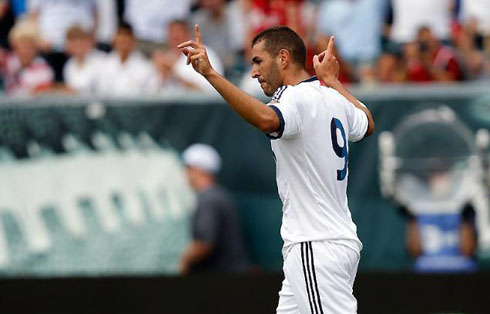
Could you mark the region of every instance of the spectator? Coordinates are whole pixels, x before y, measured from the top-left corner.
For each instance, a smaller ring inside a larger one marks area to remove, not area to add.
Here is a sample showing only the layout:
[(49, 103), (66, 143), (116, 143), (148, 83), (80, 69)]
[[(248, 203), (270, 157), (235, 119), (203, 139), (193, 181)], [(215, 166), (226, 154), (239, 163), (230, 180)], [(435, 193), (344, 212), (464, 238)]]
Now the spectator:
[(418, 45), (423, 61), (429, 70), (431, 78), (436, 81), (456, 81), (462, 79), (461, 69), (454, 50), (450, 46), (442, 44), (432, 33), (428, 27), (422, 27), (418, 33)]
[(187, 17), (190, 11), (191, 0), (181, 0), (177, 1), (171, 0), (125, 0), (125, 8), (124, 17), (134, 28), (135, 35), (138, 40), (138, 48), (142, 50), (146, 55), (150, 55), (157, 44), (168, 41), (168, 26), (171, 21), (178, 19), (182, 19)]
[(193, 15), (193, 24), (199, 24), (206, 45), (215, 51), (223, 62), (227, 73), (234, 67), (240, 54), (244, 49), (246, 37), (246, 29), (244, 23), (244, 15), (239, 1), (232, 1), (227, 4), (227, 0), (200, 0), (200, 9)]
[(186, 90), (186, 84), (181, 80), (174, 74), (173, 69), (175, 62), (179, 59), (174, 56), (173, 50), (163, 46), (155, 49), (152, 55), (152, 59), (153, 65), (155, 69), (154, 84), (156, 87), (156, 92), (159, 94), (168, 94), (169, 92), (182, 91)]
[[(343, 57), (339, 53), (339, 52), (336, 46), (334, 48), (333, 54), (337, 59), (339, 63), (340, 68), (338, 78), (342, 83), (350, 83), (355, 81), (355, 76), (354, 71), (351, 64), (345, 61)], [(326, 50), (329, 39), (329, 36), (323, 35), (319, 33), (316, 36), (315, 40), (316, 40), (314, 48), (314, 54), (318, 54)], [(367, 81), (367, 75), (365, 78)], [(359, 67), (360, 69), (363, 67)]]
[(147, 92), (154, 92), (154, 87), (152, 83), (152, 79), (154, 72), (150, 62), (138, 51), (135, 50), (135, 39), (132, 28), (129, 24), (122, 22), (118, 27), (113, 44), (113, 50), (108, 56), (105, 62), (104, 68), (100, 75), (97, 88), (98, 93), (105, 96), (123, 96), (138, 95)]
[(400, 83), (406, 81), (406, 71), (405, 66), (402, 61), (400, 56), (397, 52), (391, 51), (387, 51), (382, 53), (378, 59), (376, 69), (376, 81), (383, 83)]
[(49, 90), (53, 84), (54, 74), (52, 70), (49, 66), (38, 54), (37, 42), (39, 38), (36, 25), (32, 21), (26, 20), (19, 20), (11, 30), (9, 36), (10, 44), (13, 50), (12, 52), (2, 52), (1, 61), (1, 70), (4, 80), (6, 94), (10, 96), (23, 96), (30, 95)]
[[(313, 36), (316, 21), (315, 14), (316, 5), (310, 2), (303, 0), (243, 0), (243, 6), (245, 12), (246, 18), (245, 24), (249, 26), (248, 35), (248, 42), (250, 42), (255, 35), (267, 28), (277, 25), (285, 25), (289, 27), (299, 34), (305, 41), (307, 52), (306, 67), (308, 72), (313, 73), (313, 67), (312, 60), (313, 56), (318, 50), (318, 46), (316, 42), (311, 43), (309, 38)], [(256, 95), (263, 95), (263, 92), (257, 80), (251, 77), (251, 58), (250, 45), (246, 43), (244, 52), (245, 56), (245, 64), (248, 66), (239, 81), (239, 85), (245, 92)]]
[(237, 211), (228, 193), (216, 183), (216, 175), (220, 169), (221, 159), (217, 152), (210, 146), (202, 144), (195, 144), (184, 150), (183, 159), (187, 167), (187, 172), (190, 184), (198, 194), (197, 208), (192, 219), (192, 241), (185, 251), (180, 261), (180, 273), (204, 271), (240, 272), (249, 270), (249, 264), (243, 240)]
[(476, 20), (472, 20), (463, 26), (455, 40), (456, 42), (457, 52), (462, 62), (462, 69), (465, 79), (475, 80), (480, 79), (485, 79), (490, 73), (485, 73), (485, 63), (489, 61), (485, 59), (485, 53), (481, 50), (483, 45), (482, 38), (477, 31), (477, 25)]
[[(186, 64), (187, 60), (186, 56), (182, 54), (181, 50), (177, 48), (179, 44), (192, 39), (191, 37), (190, 26), (186, 20), (176, 20), (169, 23), (168, 35), (169, 33), (168, 43), (169, 49), (173, 56), (173, 60), (169, 58), (168, 62), (173, 64), (172, 68), (173, 76), (179, 80), (186, 88), (191, 89), (198, 90), (215, 95), (216, 91), (205, 78), (193, 70), (192, 66)], [(221, 61), (215, 52), (211, 48), (207, 48), (207, 53), (213, 67), (218, 73), (223, 74), (223, 66)]]
[(455, 0), (391, 0), (393, 11), (393, 23), (391, 27), (391, 40), (398, 44), (407, 43), (415, 40), (419, 29), (423, 26), (427, 26), (434, 31), (435, 37), (442, 41), (446, 41), (450, 39), (451, 10)]
[(30, 17), (36, 21), (40, 30), (41, 40), (39, 44), (45, 58), (54, 71), (56, 82), (63, 82), (63, 68), (68, 58), (64, 53), (66, 33), (68, 29), (74, 25), (79, 25), (89, 31), (94, 31), (95, 27), (96, 6), (96, 0), (28, 0), (28, 10)]
[(339, 52), (342, 59), (349, 63), (353, 71), (354, 78), (362, 82), (373, 80), (374, 67), (381, 51), (381, 37), (383, 26), (387, 11), (387, 0), (358, 0), (354, 1), (346, 0), (332, 0), (324, 1), (320, 6), (319, 11), (317, 31), (324, 36), (334, 35)]
[(433, 79), (430, 73), (430, 64), (424, 63), (421, 50), (417, 42), (413, 41), (414, 42), (406, 43), (403, 47), (403, 56), (407, 72), (407, 80), (410, 82), (429, 82)]
[(92, 94), (96, 91), (97, 83), (101, 70), (104, 66), (106, 55), (98, 50), (94, 49), (94, 41), (92, 35), (79, 26), (74, 26), (68, 30), (67, 34), (66, 47), (67, 54), (71, 56), (64, 68), (64, 72), (65, 84), (70, 91), (85, 94)]

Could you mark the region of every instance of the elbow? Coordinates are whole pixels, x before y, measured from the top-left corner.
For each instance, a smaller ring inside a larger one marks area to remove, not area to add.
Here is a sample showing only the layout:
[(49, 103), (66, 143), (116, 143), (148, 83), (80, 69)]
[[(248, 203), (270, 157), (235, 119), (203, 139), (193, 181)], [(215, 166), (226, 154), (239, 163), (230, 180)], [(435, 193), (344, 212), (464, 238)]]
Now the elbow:
[(368, 127), (367, 136), (369, 136), (373, 134), (375, 130), (375, 124), (373, 120), (369, 125)]

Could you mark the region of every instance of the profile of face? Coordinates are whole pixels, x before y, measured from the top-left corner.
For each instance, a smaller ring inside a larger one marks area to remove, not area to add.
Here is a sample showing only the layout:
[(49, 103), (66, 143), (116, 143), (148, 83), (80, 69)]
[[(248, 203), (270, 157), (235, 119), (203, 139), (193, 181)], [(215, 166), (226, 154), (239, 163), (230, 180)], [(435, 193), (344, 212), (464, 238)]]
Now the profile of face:
[(209, 182), (212, 175), (198, 168), (192, 166), (188, 166), (187, 165), (186, 170), (188, 181), (191, 186), (195, 191), (199, 191), (201, 190), (203, 186), (205, 186), (206, 182)]
[(116, 50), (121, 54), (128, 54), (132, 51), (135, 41), (135, 39), (133, 35), (129, 30), (124, 29), (120, 29), (116, 32), (116, 36), (115, 36), (113, 45), (115, 50)]
[(90, 36), (85, 36), (87, 37), (81, 37), (69, 38), (66, 43), (66, 51), (69, 55), (74, 57), (77, 58), (83, 58), (92, 50), (94, 46), (94, 42)]
[(280, 58), (279, 54), (275, 57), (271, 56), (269, 52), (264, 49), (265, 41), (263, 40), (254, 45), (252, 48), (252, 71), (251, 73), (252, 77), (258, 80), (260, 84), (262, 89), (267, 96), (271, 97), (277, 89), (283, 85), (283, 79), (280, 72)]
[(36, 43), (34, 39), (29, 37), (19, 37), (12, 41), (12, 47), (14, 52), (19, 58), (23, 66), (27, 66), (34, 60), (38, 53), (38, 49)]

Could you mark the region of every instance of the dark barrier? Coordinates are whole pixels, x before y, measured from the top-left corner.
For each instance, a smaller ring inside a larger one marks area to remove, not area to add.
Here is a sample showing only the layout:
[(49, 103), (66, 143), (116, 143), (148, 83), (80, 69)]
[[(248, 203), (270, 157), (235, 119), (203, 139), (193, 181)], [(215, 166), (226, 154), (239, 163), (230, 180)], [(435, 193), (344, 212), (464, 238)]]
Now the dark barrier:
[[(271, 314), (275, 312), (282, 275), (276, 274), (264, 274), (255, 276), (206, 275), (182, 277), (121, 277), (45, 279), (0, 280), (0, 310), (5, 313), (7, 308), (14, 309), (9, 313), (49, 313), (53, 314), (100, 313), (141, 314), (145, 313), (186, 314)], [(490, 272), (471, 275), (437, 276), (405, 274), (388, 274), (359, 274), (355, 286), (355, 294), (359, 302), (359, 314), (379, 314), (464, 313), (481, 314), (490, 312), (486, 286), (490, 280)]]
[[(17, 102), (5, 100), (0, 108), (0, 145), (8, 147), (19, 158), (26, 158), (26, 144), (32, 139), (59, 154), (64, 154), (60, 135), (71, 134), (91, 145), (90, 137), (95, 130), (116, 138), (121, 130), (130, 134), (146, 132), (162, 145), (168, 144), (180, 151), (190, 144), (197, 142), (209, 143), (217, 148), (224, 160), (220, 181), (233, 192), (239, 203), (249, 247), (254, 261), (265, 270), (280, 271), (282, 263), (279, 229), (281, 217), (281, 206), (274, 181), (275, 167), (268, 138), (244, 122), (220, 100), (215, 99), (129, 100), (122, 101), (112, 100), (107, 101), (56, 99), (45, 98), (31, 101)], [(354, 220), (358, 226), (358, 234), (364, 244), (360, 267), (361, 271), (396, 270), (409, 270), (411, 265), (405, 246), (405, 222), (392, 203), (381, 196), (378, 175), (378, 137), (381, 131), (391, 130), (407, 115), (418, 109), (436, 105), (450, 107), (473, 132), (481, 128), (490, 129), (490, 99), (488, 95), (488, 86), (434, 86), (375, 89), (355, 92), (371, 109), (376, 121), (377, 131), (372, 137), (350, 147), (349, 170), (349, 202)]]

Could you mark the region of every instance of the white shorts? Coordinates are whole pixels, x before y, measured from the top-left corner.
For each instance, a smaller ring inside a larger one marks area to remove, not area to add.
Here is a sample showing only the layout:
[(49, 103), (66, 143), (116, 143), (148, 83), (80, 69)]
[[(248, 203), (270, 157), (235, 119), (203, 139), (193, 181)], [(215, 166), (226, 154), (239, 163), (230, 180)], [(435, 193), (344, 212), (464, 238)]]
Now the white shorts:
[(357, 313), (357, 301), (353, 294), (353, 286), (359, 261), (359, 253), (347, 246), (329, 241), (316, 241), (295, 244), (288, 253), (284, 262), (283, 270), (285, 276), (279, 296), (279, 302), (276, 313), (281, 314), (352, 314)]

